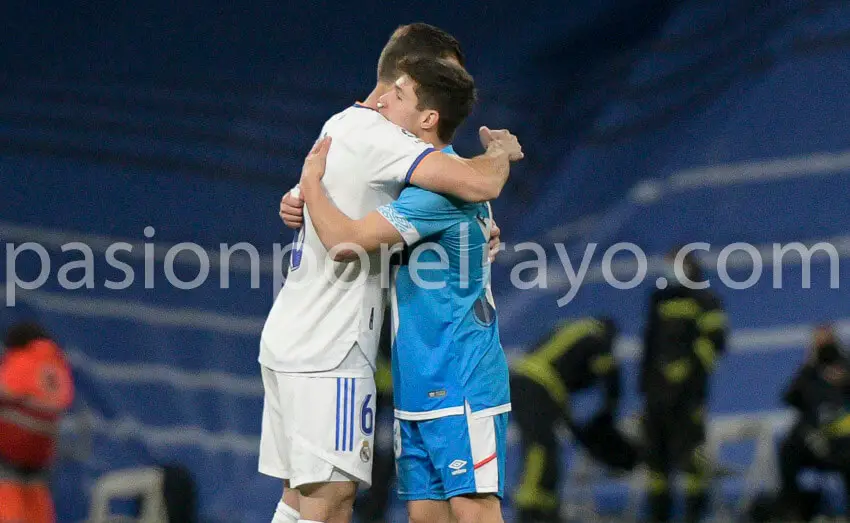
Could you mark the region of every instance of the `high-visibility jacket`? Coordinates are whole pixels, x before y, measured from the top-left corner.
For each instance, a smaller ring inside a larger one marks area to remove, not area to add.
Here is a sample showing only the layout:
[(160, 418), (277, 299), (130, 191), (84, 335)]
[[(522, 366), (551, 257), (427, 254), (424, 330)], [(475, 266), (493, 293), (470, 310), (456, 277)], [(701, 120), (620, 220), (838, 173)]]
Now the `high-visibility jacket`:
[(39, 471), (49, 467), (54, 459), (61, 415), (70, 407), (74, 393), (71, 370), (60, 348), (52, 340), (40, 339), (31, 342), (25, 346), (8, 350), (0, 357), (0, 461), (26, 471)]

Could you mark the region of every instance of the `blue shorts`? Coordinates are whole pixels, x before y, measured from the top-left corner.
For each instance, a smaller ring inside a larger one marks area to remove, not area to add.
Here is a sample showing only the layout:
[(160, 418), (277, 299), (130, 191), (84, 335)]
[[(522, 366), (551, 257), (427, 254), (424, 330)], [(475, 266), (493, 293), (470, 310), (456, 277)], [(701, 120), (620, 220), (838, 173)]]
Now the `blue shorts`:
[(394, 425), (394, 438), (399, 498), (405, 501), (426, 500), (447, 500), (458, 495), (490, 493), (503, 498), (508, 420), (508, 413), (476, 417), (475, 412), (462, 415), (453, 415), (434, 419), (417, 421), (396, 419)]

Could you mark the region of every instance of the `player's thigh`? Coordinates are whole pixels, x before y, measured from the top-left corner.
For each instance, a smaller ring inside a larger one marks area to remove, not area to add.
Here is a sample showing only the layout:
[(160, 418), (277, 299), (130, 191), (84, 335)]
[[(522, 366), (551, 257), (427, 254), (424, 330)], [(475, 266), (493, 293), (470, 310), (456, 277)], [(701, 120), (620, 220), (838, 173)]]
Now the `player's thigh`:
[(285, 432), (286, 422), (281, 403), (278, 376), (273, 370), (261, 366), (261, 373), (264, 389), (264, 395), (258, 469), (260, 473), (282, 479), (288, 478), (290, 474), (286, 459), (288, 452), (288, 443)]
[(395, 419), (394, 424), (394, 449), (396, 464), (398, 494), (400, 499), (407, 502), (418, 501), (442, 501), (446, 499), (441, 477), (435, 468), (421, 434), (419, 426), (421, 422)]
[(454, 523), (451, 507), (447, 501), (422, 499), (420, 500), (409, 501), (407, 504), (408, 515), (410, 523)]
[(502, 522), (501, 501), (496, 495), (490, 494), (471, 494), (452, 497), (450, 503), (452, 514), (458, 523), (498, 523)]
[(483, 416), (467, 413), (466, 415), (450, 416), (422, 422), (421, 429), (423, 439), (430, 458), (442, 480), (447, 499), (462, 495), (491, 494), (500, 500), (504, 493), (508, 417), (507, 413)]
[(299, 505), (300, 517), (305, 520), (314, 521), (320, 521), (324, 523), (347, 523), (351, 521), (353, 513), (353, 506), (357, 490), (357, 483), (340, 478), (344, 480), (302, 485), (299, 488)]
[(289, 424), (286, 432), (290, 446), (288, 459), (291, 470), (290, 482), (294, 488), (305, 484), (335, 481), (354, 481), (368, 486), (371, 482), (371, 474), (374, 450), (375, 404), (375, 385), (373, 377), (359, 378), (314, 377), (284, 375), (281, 382), (286, 420)]

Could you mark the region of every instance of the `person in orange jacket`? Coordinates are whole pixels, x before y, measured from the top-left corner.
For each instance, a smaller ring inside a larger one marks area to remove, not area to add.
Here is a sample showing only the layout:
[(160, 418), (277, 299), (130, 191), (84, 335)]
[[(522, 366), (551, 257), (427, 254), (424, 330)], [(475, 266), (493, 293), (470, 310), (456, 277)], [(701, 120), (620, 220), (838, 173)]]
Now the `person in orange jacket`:
[(42, 327), (35, 323), (26, 322), (12, 325), (4, 339), (5, 351), (0, 357), (0, 501), (0, 523), (54, 523), (56, 518), (47, 475), (55, 457), (61, 416), (71, 405), (74, 393), (72, 374), (63, 352)]

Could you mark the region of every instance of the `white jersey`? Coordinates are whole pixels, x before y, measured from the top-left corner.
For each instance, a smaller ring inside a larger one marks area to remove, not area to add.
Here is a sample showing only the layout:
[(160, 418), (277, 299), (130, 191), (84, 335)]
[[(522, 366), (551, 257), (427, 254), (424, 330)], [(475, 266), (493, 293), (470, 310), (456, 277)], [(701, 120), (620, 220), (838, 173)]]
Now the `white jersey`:
[[(305, 206), (303, 226), (292, 249), (288, 277), (276, 299), (264, 326), (259, 360), (262, 365), (278, 372), (321, 372), (336, 369), (357, 342), (374, 370), (385, 303), (385, 291), (381, 285), (380, 253), (370, 256), (368, 271), (359, 261), (334, 263), (318, 237)], [(435, 149), (410, 133), (391, 123), (376, 111), (357, 104), (328, 119), (321, 133), (332, 137), (323, 183), (329, 197), (340, 210), (352, 219), (360, 219), (380, 206), (395, 200), (421, 160)]]

